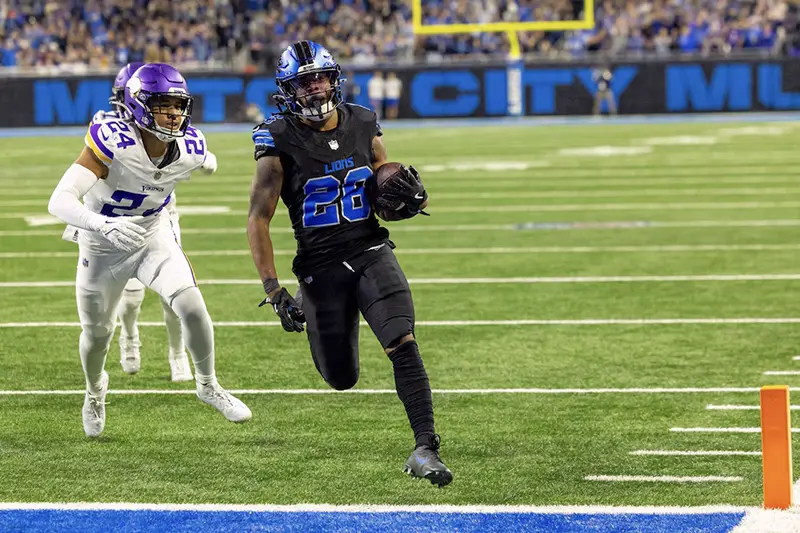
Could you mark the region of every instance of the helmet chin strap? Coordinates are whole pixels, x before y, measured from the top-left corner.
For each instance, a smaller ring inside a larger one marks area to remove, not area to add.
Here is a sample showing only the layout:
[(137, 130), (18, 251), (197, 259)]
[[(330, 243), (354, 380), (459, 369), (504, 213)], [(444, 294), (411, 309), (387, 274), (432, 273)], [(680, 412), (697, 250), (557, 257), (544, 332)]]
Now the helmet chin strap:
[(176, 129), (170, 129), (170, 132), (164, 131), (168, 128), (163, 128), (154, 120), (152, 125), (146, 129), (162, 142), (170, 142), (186, 135), (182, 131), (182, 127), (188, 119), (184, 117), (184, 123)]
[(166, 134), (161, 132), (153, 131), (154, 135), (160, 140), (164, 142), (170, 142), (176, 139), (176, 137), (171, 135)]
[(316, 122), (322, 122), (328, 119), (335, 110), (331, 100), (326, 100), (323, 98), (315, 98), (310, 102), (313, 107), (302, 107), (302, 115), (304, 119)]
[(141, 129), (143, 129), (154, 136), (159, 140), (163, 142), (170, 142), (179, 137), (177, 136), (171, 135), (158, 130), (154, 128), (140, 126)]

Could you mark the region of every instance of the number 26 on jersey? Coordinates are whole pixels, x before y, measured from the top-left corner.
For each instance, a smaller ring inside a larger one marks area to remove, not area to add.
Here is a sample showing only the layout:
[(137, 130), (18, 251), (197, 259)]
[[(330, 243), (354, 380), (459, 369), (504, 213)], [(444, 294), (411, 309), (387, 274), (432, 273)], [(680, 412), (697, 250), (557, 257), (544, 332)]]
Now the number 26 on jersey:
[(355, 222), (368, 218), (371, 212), (371, 208), (367, 199), (364, 187), (366, 182), (372, 175), (372, 171), (369, 167), (365, 166), (350, 170), (341, 184), (335, 177), (330, 175), (314, 178), (307, 181), (304, 187), (303, 226), (309, 228), (339, 225), (342, 217), (349, 222)]

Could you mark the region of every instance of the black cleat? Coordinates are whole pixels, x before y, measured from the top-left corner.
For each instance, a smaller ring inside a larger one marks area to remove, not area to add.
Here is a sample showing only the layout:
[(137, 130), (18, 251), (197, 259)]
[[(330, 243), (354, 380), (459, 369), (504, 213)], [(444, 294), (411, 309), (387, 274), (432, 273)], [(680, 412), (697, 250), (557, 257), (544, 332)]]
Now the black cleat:
[(437, 485), (441, 488), (452, 482), (453, 474), (441, 460), (438, 452), (440, 439), (438, 435), (434, 435), (431, 441), (431, 445), (424, 445), (418, 446), (406, 462), (403, 470), (415, 478), (421, 478), (428, 479), (432, 484)]

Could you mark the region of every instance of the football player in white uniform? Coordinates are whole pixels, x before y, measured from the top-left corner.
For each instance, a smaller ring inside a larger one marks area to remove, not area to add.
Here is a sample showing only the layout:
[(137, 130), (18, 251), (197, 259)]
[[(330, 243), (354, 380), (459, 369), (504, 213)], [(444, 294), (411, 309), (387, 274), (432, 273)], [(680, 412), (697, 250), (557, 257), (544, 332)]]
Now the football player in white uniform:
[(127, 119), (108, 118), (91, 124), (85, 139), (86, 145), (76, 161), (65, 173), (52, 195), (48, 206), (50, 213), (78, 229), (79, 258), (76, 282), (76, 294), (81, 327), (80, 352), (87, 388), (82, 412), (84, 431), (90, 437), (100, 436), (105, 426), (105, 399), (108, 388), (108, 375), (104, 370), (105, 360), (113, 334), (115, 313), (127, 281), (135, 277), (166, 300), (183, 325), (186, 345), (193, 359), (198, 399), (216, 408), (231, 422), (244, 422), (253, 416), (246, 405), (221, 387), (215, 376), (213, 326), (190, 265), (163, 211), (169, 203), (176, 183), (186, 179), (202, 165), (208, 154), (204, 135), (189, 125), (192, 102), (185, 80), (177, 70), (167, 64), (148, 64), (137, 70), (126, 85), (124, 104), (131, 116)]
[[(145, 287), (137, 278), (131, 278), (125, 287), (117, 313), (121, 327), (119, 339), (120, 351), (120, 361), (123, 371), (129, 374), (138, 373), (141, 364), (138, 319), (145, 294)], [(162, 298), (163, 317), (166, 325), (169, 350), (168, 361), (173, 382), (191, 381), (193, 377), (184, 345), (180, 320), (168, 303)], [(129, 78), (145, 63), (133, 62), (121, 68), (114, 81), (110, 102), (116, 110), (110, 112), (99, 110), (94, 116), (91, 123), (100, 122), (106, 119), (124, 119), (130, 117), (124, 105), (124, 90)], [(181, 236), (179, 222), (179, 214), (176, 208), (176, 195), (173, 191), (171, 200), (165, 208), (177, 240), (181, 245)], [(212, 152), (208, 151), (200, 170), (209, 175), (217, 170), (216, 158)], [(65, 234), (69, 240), (77, 240), (74, 228), (70, 228)]]

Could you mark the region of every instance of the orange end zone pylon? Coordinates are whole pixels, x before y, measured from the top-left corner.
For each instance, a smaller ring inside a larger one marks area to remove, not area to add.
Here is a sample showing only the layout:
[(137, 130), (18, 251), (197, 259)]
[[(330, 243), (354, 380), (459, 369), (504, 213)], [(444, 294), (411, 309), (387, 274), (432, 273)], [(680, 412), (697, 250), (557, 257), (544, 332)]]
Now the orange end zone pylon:
[(765, 386), (760, 389), (762, 454), (764, 499), (764, 508), (769, 509), (788, 509), (792, 504), (792, 487), (793, 481), (792, 470), (791, 428), (790, 411), (789, 386)]

